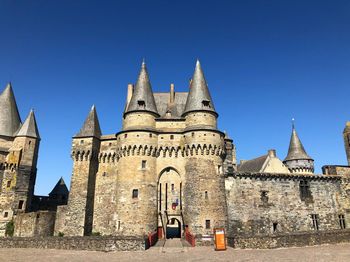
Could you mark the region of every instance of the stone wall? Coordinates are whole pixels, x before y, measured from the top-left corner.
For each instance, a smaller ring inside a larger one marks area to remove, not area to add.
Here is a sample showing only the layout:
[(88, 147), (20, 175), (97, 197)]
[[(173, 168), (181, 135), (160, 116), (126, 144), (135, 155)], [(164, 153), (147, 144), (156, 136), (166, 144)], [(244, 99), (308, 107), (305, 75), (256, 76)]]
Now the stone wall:
[(350, 230), (335, 230), (331, 231), (305, 232), (286, 234), (267, 235), (259, 236), (254, 236), (230, 237), (227, 239), (228, 245), (237, 248), (251, 248), (258, 249), (276, 248), (285, 247), (297, 247), (317, 245), (326, 244), (333, 244), (350, 241)]
[[(255, 236), (279, 233), (288, 233), (304, 231), (314, 231), (314, 225), (311, 215), (314, 214), (318, 216), (318, 224), (319, 230), (331, 230), (340, 228), (339, 219), (339, 215), (344, 215), (347, 226), (350, 221), (350, 215), (345, 196), (342, 189), (344, 186), (341, 177), (337, 176), (314, 175), (276, 174), (248, 174), (236, 173), (226, 179), (226, 192), (228, 208), (229, 226), (228, 236), (234, 236), (255, 235)], [(310, 196), (306, 198), (301, 198), (300, 185), (300, 180), (305, 180), (309, 184)]]
[(79, 250), (106, 251), (137, 251), (146, 249), (146, 240), (142, 238), (132, 237), (15, 237), (11, 238), (0, 238), (0, 248), (35, 248), (56, 249)]
[(54, 231), (54, 226), (55, 222), (56, 212), (52, 211), (37, 211), (39, 212), (34, 212), (17, 214), (14, 219), (14, 223), (15, 227), (14, 236), (21, 237), (47, 236), (52, 236)]

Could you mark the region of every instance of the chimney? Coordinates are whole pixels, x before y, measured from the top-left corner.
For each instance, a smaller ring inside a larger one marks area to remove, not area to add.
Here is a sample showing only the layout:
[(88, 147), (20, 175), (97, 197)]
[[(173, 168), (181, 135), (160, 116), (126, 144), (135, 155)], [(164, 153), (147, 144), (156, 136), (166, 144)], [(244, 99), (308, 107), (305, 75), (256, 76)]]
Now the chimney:
[(275, 149), (272, 149), (268, 150), (268, 156), (272, 158), (275, 158), (276, 156), (276, 150)]
[(133, 93), (133, 86), (132, 84), (128, 84), (127, 93), (127, 97), (126, 108), (128, 108), (128, 106), (131, 100)]
[(175, 97), (174, 85), (172, 82), (170, 85), (170, 104), (174, 103)]

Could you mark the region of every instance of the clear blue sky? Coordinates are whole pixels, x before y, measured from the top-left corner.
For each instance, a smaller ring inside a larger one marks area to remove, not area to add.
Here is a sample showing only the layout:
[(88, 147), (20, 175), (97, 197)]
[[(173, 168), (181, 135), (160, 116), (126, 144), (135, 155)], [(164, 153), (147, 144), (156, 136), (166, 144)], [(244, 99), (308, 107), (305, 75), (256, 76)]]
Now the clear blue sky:
[(307, 151), (315, 160), (317, 173), (324, 164), (347, 164), (341, 135), (346, 121), (350, 119), (349, 107), (350, 79), (350, 1), (287, 1), (135, 1), (26, 1), (0, 0), (0, 84), (2, 90), (8, 81), (12, 81), (22, 119), (34, 108), (41, 136), (41, 141), (36, 188), (36, 194), (47, 194), (62, 175), (69, 184), (72, 170), (72, 162), (70, 158), (71, 138), (80, 128), (92, 104), (96, 105), (103, 134), (112, 134), (120, 130), (127, 84), (136, 80), (142, 58), (145, 57), (154, 91), (167, 91), (172, 81), (177, 91), (186, 91), (197, 57), (201, 61), (219, 117), (219, 127), (229, 133), (237, 147), (237, 159), (249, 159), (265, 154), (268, 149), (275, 148), (279, 157), (283, 159), (287, 153), (291, 129), (291, 117), (295, 118), (299, 135)]

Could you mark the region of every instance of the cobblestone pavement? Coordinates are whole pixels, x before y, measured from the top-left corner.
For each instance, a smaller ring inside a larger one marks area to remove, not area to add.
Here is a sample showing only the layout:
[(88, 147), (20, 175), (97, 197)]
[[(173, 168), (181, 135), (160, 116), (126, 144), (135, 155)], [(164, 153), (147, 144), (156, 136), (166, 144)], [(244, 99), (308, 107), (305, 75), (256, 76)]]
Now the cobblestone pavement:
[(92, 261), (126, 261), (130, 262), (137, 261), (226, 261), (267, 261), (271, 262), (276, 261), (315, 261), (319, 262), (324, 261), (350, 261), (350, 243), (343, 243), (345, 244), (314, 246), (315, 247), (292, 248), (265, 250), (242, 250), (229, 248), (227, 251), (214, 251), (212, 247), (203, 247), (189, 248), (185, 247), (183, 251), (163, 252), (161, 248), (154, 247), (146, 251), (134, 252), (112, 252), (106, 253), (102, 252), (86, 251), (54, 250), (40, 249), (0, 249), (0, 261), (4, 261), (8, 262), (13, 261), (40, 262), (63, 261), (67, 262)]

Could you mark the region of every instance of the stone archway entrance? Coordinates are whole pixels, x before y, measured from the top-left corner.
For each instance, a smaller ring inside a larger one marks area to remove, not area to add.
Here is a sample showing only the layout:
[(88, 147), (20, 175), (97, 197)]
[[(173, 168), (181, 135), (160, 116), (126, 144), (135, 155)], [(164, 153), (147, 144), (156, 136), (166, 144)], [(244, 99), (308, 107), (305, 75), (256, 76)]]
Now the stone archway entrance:
[(163, 233), (162, 235), (167, 238), (180, 238), (182, 234), (183, 219), (182, 210), (182, 182), (181, 177), (177, 171), (177, 170), (171, 167), (169, 167), (162, 170), (159, 177), (158, 184), (158, 224), (159, 228)]

